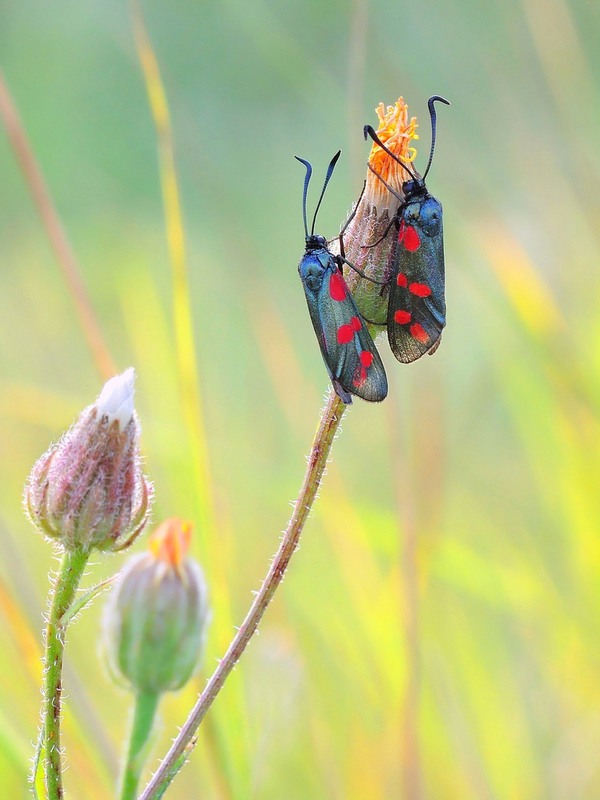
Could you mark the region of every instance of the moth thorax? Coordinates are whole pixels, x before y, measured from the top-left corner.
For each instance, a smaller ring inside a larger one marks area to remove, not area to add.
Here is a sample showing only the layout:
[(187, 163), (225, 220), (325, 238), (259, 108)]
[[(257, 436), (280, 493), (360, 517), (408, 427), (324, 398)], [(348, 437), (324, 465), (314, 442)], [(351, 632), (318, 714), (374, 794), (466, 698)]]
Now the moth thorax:
[(307, 236), (305, 242), (306, 251), (310, 251), (327, 247), (327, 241), (324, 237), (319, 235), (312, 234)]
[(402, 186), (402, 191), (405, 198), (405, 202), (411, 198), (427, 194), (427, 189), (423, 179), (411, 179), (411, 180), (404, 182)]

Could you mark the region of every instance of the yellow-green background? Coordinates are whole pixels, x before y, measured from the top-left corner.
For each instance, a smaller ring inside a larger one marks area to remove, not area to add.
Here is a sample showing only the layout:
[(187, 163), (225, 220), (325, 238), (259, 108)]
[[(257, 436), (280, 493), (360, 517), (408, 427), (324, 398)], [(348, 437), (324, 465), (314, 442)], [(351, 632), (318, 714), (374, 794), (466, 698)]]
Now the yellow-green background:
[[(295, 269), (303, 246), (300, 200), (303, 171), (293, 154), (313, 160), (318, 180), (337, 147), (344, 151), (320, 217), (319, 231), (333, 237), (361, 187), (367, 150), (361, 131), (379, 100), (390, 104), (402, 93), (421, 120), (420, 167), (430, 143), (425, 101), (430, 94), (444, 94), (454, 105), (438, 108), (438, 148), (428, 185), (444, 205), (448, 287), (448, 325), (438, 354), (407, 367), (396, 362), (380, 339), (390, 383), (390, 396), (381, 407), (357, 401), (348, 414), (298, 555), (255, 639), (212, 710), (191, 761), (166, 796), (177, 798), (282, 800), (397, 800), (591, 800), (600, 797), (600, 390), (599, 233), (600, 11), (593, 0), (534, 0), (406, 2), (236, 0), (145, 2), (145, 15), (170, 102), (188, 251), (190, 290), (210, 482), (198, 493), (193, 439), (185, 425), (176, 357), (171, 283), (153, 125), (125, 1), (0, 2), (0, 62), (73, 245), (100, 324), (119, 369), (135, 365), (146, 468), (156, 487), (155, 521), (174, 515), (214, 521), (196, 532), (195, 554), (205, 567), (213, 598), (213, 621), (201, 676), (182, 693), (165, 698), (155, 758), (163, 752), (258, 588), (296, 497), (327, 382)], [(73, 305), (4, 134), (0, 136), (0, 768), (2, 798), (26, 797), (25, 776), (38, 721), (40, 628), (53, 552), (20, 513), (22, 485), (34, 460), (103, 385), (83, 338)], [(70, 799), (111, 798), (130, 700), (108, 681), (100, 654), (101, 599), (73, 626), (68, 642), (66, 740)], [(93, 559), (88, 585), (116, 570), (126, 557)]]

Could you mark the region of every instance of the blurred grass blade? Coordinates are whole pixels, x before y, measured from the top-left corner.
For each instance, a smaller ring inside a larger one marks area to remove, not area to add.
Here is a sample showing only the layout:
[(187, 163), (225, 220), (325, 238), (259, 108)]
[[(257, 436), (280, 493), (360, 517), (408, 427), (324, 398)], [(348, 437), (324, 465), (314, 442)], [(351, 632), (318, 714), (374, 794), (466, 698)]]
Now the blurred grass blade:
[(187, 268), (185, 241), (173, 144), (173, 137), (168, 104), (157, 60), (145, 27), (139, 2), (132, 0), (132, 13), (135, 42), (145, 81), (150, 107), (158, 138), (159, 167), (164, 207), (167, 239), (172, 273), (173, 306), (177, 359), (182, 397), (183, 415), (191, 441), (193, 462), (201, 517), (198, 528), (200, 536), (212, 542), (213, 518), (211, 478), (206, 437), (203, 421), (203, 406), (196, 357)]
[(562, 314), (551, 293), (543, 281), (538, 269), (512, 232), (505, 227), (487, 225), (483, 231), (473, 231), (473, 235), (478, 238), (480, 247), (487, 258), (510, 303), (529, 334), (536, 339), (543, 338), (550, 334), (563, 330), (565, 326)]
[(0, 616), (3, 622), (3, 627), (9, 629), (20, 654), (21, 664), (25, 666), (33, 685), (38, 685), (42, 678), (41, 658), (41, 649), (31, 630), (29, 623), (22, 610), (14, 599), (11, 592), (2, 579), (0, 579)]
[[(212, 479), (203, 413), (203, 401), (197, 363), (189, 286), (184, 232), (169, 109), (157, 59), (145, 26), (141, 6), (138, 0), (132, 0), (131, 5), (135, 42), (146, 85), (149, 103), (157, 135), (159, 163), (169, 255), (171, 264), (176, 353), (179, 376), (183, 417), (190, 442), (190, 457), (195, 478), (198, 517), (197, 524), (199, 547), (206, 570), (211, 577), (211, 597), (219, 646), (224, 649), (231, 636), (232, 623), (229, 590), (221, 538), (217, 534), (213, 496)], [(230, 683), (230, 691), (222, 704), (224, 719), (237, 728), (238, 736), (228, 742), (229, 749), (236, 753), (235, 760), (239, 764), (248, 738), (243, 685), (239, 679)], [(245, 782), (245, 770), (231, 770), (228, 765), (228, 756), (219, 752), (223, 760), (215, 767), (220, 784), (235, 786), (236, 781)], [(214, 734), (212, 730), (205, 735), (210, 736)]]
[(31, 765), (29, 776), (31, 792), (35, 800), (39, 800), (40, 796), (43, 796), (44, 791), (43, 778), (43, 774), (40, 767), (42, 761), (43, 745), (43, 739), (42, 730), (40, 729), (38, 736), (35, 750)]
[(13, 724), (11, 719), (0, 709), (0, 751), (4, 759), (9, 760), (16, 770), (25, 776), (30, 768), (30, 747), (29, 742), (23, 740), (22, 736), (18, 733)]
[(28, 140), (26, 133), (2, 72), (0, 69), (0, 113), (6, 129), (8, 137), (35, 205), (41, 218), (49, 240), (61, 269), (76, 310), (84, 335), (89, 346), (98, 372), (105, 380), (115, 374), (117, 370), (104, 339), (81, 275), (81, 271), (70, 244)]

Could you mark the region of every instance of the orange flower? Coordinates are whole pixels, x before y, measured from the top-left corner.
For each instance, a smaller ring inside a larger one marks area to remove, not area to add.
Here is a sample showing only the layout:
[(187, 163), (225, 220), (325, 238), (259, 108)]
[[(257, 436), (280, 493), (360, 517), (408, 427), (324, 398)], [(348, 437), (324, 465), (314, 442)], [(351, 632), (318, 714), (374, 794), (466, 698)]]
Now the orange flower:
[[(383, 102), (375, 109), (379, 119), (379, 125), (376, 132), (380, 140), (402, 161), (411, 163), (416, 155), (416, 149), (410, 146), (410, 142), (419, 138), (415, 131), (418, 126), (416, 117), (408, 118), (408, 107), (401, 96), (394, 106), (384, 107)], [(374, 172), (380, 175), (392, 188), (401, 193), (403, 183), (411, 178), (410, 174), (405, 170), (374, 142), (369, 157), (368, 164), (374, 171), (369, 170), (366, 181), (365, 195), (368, 201), (380, 208), (387, 207), (391, 204), (397, 206), (397, 202)]]
[(151, 537), (148, 544), (149, 549), (156, 560), (164, 562), (175, 570), (179, 569), (187, 555), (190, 546), (192, 530), (192, 523), (175, 517), (167, 519), (159, 525)]

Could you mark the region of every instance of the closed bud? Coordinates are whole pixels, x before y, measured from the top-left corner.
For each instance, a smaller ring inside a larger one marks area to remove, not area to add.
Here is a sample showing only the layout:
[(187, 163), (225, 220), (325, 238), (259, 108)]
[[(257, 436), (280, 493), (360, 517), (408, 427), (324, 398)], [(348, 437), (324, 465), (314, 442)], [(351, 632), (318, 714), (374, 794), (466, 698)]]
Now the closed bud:
[[(391, 277), (390, 256), (397, 239), (397, 229), (391, 222), (399, 207), (403, 183), (411, 177), (409, 173), (374, 142), (369, 156), (365, 188), (353, 218), (343, 236), (346, 256), (350, 263), (373, 280), (366, 280), (353, 270), (346, 270), (345, 278), (359, 310), (368, 319), (385, 324), (386, 320), (389, 289), (380, 283), (389, 281)], [(381, 141), (402, 161), (410, 165), (417, 154), (410, 141), (419, 138), (416, 133), (417, 121), (415, 117), (409, 119), (407, 106), (401, 96), (394, 106), (385, 107), (381, 102), (376, 110), (379, 120), (377, 134)], [(386, 187), (381, 178), (393, 189), (394, 195)]]
[(198, 664), (208, 616), (207, 593), (202, 571), (198, 564), (187, 556), (191, 534), (191, 524), (173, 517), (161, 524), (149, 542), (149, 552), (132, 557), (125, 567), (112, 591), (105, 613), (105, 641), (111, 672), (117, 680), (121, 679), (137, 692), (157, 693), (179, 689), (188, 681)]
[(139, 450), (139, 424), (133, 407), (134, 369), (129, 370), (109, 380), (95, 402), (84, 410), (77, 421), (57, 444), (53, 445), (34, 465), (26, 486), (25, 495), (26, 510), (33, 523), (47, 536), (60, 542), (66, 550), (82, 549), (119, 550), (131, 544), (146, 524), (153, 490), (141, 470)]

